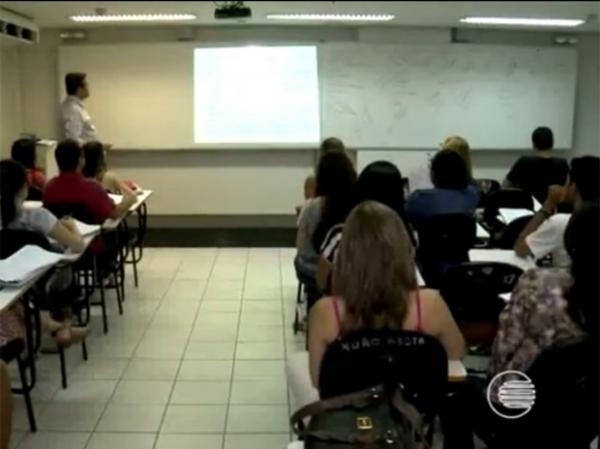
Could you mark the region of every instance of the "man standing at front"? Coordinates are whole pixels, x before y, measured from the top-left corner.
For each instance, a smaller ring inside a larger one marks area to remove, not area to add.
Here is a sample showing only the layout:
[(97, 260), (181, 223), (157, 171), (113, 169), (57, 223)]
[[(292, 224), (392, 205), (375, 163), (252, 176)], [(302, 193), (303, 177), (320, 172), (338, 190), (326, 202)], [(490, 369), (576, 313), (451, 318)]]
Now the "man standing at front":
[(83, 100), (89, 97), (89, 91), (85, 73), (68, 73), (65, 78), (65, 84), (67, 95), (61, 105), (62, 130), (64, 139), (72, 139), (76, 141), (81, 145), (87, 142), (99, 140), (96, 129), (89, 114), (86, 110), (83, 104)]

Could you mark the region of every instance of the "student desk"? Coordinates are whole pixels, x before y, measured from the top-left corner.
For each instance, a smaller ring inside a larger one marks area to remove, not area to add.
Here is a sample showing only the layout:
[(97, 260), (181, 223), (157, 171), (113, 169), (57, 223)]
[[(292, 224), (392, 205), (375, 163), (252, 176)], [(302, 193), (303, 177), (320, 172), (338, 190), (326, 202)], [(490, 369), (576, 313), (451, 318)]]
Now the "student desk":
[(520, 268), (524, 271), (537, 267), (532, 257), (522, 258), (517, 256), (513, 250), (489, 249), (473, 249), (469, 251), (469, 258), (471, 262), (498, 262), (510, 264)]
[[(137, 195), (136, 201), (129, 210), (128, 216), (135, 213), (137, 217), (137, 228), (133, 237), (129, 237), (128, 239), (130, 247), (130, 257), (125, 262), (133, 265), (134, 281), (134, 285), (138, 287), (138, 279), (137, 264), (142, 260), (143, 254), (144, 241), (147, 227), (147, 201), (154, 192), (151, 190), (142, 190), (141, 194)], [(110, 196), (117, 205), (122, 201), (122, 195), (110, 195)], [(129, 235), (129, 228), (127, 228), (127, 232)]]

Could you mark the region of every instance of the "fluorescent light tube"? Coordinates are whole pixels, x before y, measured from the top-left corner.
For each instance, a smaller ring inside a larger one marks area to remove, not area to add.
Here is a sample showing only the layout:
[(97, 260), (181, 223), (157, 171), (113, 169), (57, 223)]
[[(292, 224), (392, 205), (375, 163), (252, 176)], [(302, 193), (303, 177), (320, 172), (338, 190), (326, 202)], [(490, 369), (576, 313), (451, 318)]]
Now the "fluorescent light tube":
[(196, 18), (196, 15), (192, 14), (170, 14), (166, 13), (164, 14), (104, 14), (82, 15), (76, 15), (69, 17), (73, 22), (88, 23), (120, 22), (137, 22), (170, 21), (175, 21), (192, 20)]
[(522, 18), (500, 17), (468, 17), (460, 19), (460, 23), (490, 25), (501, 25), (524, 26), (536, 26), (559, 27), (576, 27), (581, 25), (586, 21), (578, 19), (555, 19), (533, 18)]
[(393, 20), (395, 16), (391, 14), (329, 14), (297, 13), (295, 14), (267, 14), (267, 19), (276, 20), (287, 20), (310, 21), (335, 21), (358, 22), (385, 22)]

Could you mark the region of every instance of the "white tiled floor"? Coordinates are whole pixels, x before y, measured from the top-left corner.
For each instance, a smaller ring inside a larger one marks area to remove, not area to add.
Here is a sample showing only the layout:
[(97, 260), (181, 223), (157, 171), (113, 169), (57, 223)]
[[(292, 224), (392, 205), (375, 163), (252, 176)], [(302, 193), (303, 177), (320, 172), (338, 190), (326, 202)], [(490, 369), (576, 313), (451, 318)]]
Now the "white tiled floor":
[(285, 368), (286, 353), (304, 348), (303, 337), (293, 337), (290, 326), (294, 313), (296, 286), (292, 261), (293, 249), (200, 248), (196, 249), (146, 249), (140, 268), (140, 287), (134, 288), (130, 266), (124, 316), (116, 313), (116, 299), (110, 294), (109, 334), (102, 335), (100, 315), (95, 316), (89, 343), (89, 362), (83, 362), (78, 346), (67, 351), (69, 386), (65, 391), (60, 386), (58, 356), (41, 354), (38, 362), (39, 380), (33, 396), (39, 429), (38, 434), (29, 434), (22, 396), (15, 396), (15, 420), (12, 447), (22, 449), (284, 449), (289, 439), (288, 419), (290, 415)]

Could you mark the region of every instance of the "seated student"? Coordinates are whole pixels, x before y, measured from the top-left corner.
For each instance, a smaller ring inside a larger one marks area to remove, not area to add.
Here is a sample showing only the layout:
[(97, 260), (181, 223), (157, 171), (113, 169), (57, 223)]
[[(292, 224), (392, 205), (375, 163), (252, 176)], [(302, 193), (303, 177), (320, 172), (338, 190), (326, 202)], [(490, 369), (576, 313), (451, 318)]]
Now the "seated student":
[(59, 143), (55, 151), (55, 156), (60, 174), (48, 182), (43, 197), (44, 206), (50, 208), (65, 204), (80, 205), (93, 217), (95, 223), (102, 223), (109, 218), (117, 218), (125, 214), (136, 201), (135, 195), (127, 191), (123, 192), (123, 199), (119, 205), (115, 205), (108, 195), (96, 181), (84, 178), (81, 172), (85, 162), (82, 149), (75, 140), (66, 140)]
[[(322, 142), (318, 152), (318, 156), (319, 160), (324, 155), (331, 152), (345, 152), (346, 149), (344, 143), (339, 139), (335, 137), (329, 137)], [(305, 179), (304, 190), (305, 199), (310, 199), (316, 197), (316, 179), (315, 175), (310, 175)]]
[(539, 202), (543, 202), (546, 198), (548, 194), (547, 188), (552, 185), (564, 185), (567, 179), (569, 167), (566, 159), (554, 157), (552, 153), (552, 149), (554, 144), (554, 137), (551, 129), (546, 127), (537, 127), (532, 134), (532, 140), (535, 151), (534, 155), (520, 157), (510, 170), (502, 186), (508, 188), (513, 187), (521, 189), (535, 197)]
[(600, 209), (597, 201), (588, 203), (577, 210), (570, 219), (564, 234), (564, 245), (572, 262), (570, 271), (558, 269), (534, 269), (527, 272), (521, 277), (499, 319), (499, 330), (493, 346), (490, 367), (491, 375), (507, 370), (526, 371), (541, 352), (558, 341), (579, 336), (586, 332), (598, 337), (598, 306), (600, 295), (598, 280), (600, 252), (599, 230), (600, 226)]
[(356, 173), (351, 162), (345, 153), (327, 153), (320, 160), (317, 171), (317, 197), (308, 204), (300, 213), (296, 243), (297, 255), (295, 259), (295, 266), (298, 273), (302, 277), (315, 280), (318, 257), (318, 249), (330, 228), (344, 221), (354, 203), (354, 191), (356, 179)]
[[(358, 178), (356, 186), (356, 194), (358, 202), (370, 200), (379, 202), (389, 207), (396, 212), (406, 226), (413, 245), (416, 241), (407, 223), (405, 212), (405, 206), (404, 183), (401, 173), (395, 165), (387, 161), (376, 161), (365, 167)], [(322, 291), (326, 291), (329, 277), (343, 232), (343, 223), (332, 227), (321, 246), (317, 275), (317, 282)]]
[(491, 411), (486, 395), (489, 381), (496, 375), (508, 370), (527, 372), (541, 353), (558, 343), (587, 335), (597, 344), (600, 288), (597, 277), (600, 270), (599, 234), (600, 224), (600, 209), (598, 201), (586, 204), (575, 212), (569, 221), (564, 237), (566, 248), (572, 262), (570, 269), (546, 268), (529, 270), (520, 279), (499, 319), (499, 330), (493, 345), (487, 380), (470, 376), (452, 400), (452, 405), (444, 416), (444, 447), (451, 449), (473, 449), (473, 432), (487, 443), (497, 436), (498, 429), (508, 422)]
[(408, 197), (406, 205), (406, 212), (409, 219), (415, 227), (436, 215), (447, 214), (464, 214), (473, 215), (479, 201), (479, 195), (477, 187), (471, 183), (465, 162), (457, 152), (450, 150), (442, 150), (436, 154), (431, 163), (431, 178), (434, 188), (413, 191)]
[[(76, 252), (81, 252), (84, 248), (83, 239), (72, 219), (59, 220), (45, 208), (26, 209), (22, 206), (27, 196), (28, 187), (25, 170), (21, 164), (12, 160), (2, 160), (0, 164), (0, 229), (35, 231), (55, 240), (60, 244)], [(44, 327), (54, 334), (55, 340), (62, 345), (67, 345), (85, 338), (88, 329), (78, 328), (72, 328), (67, 320), (60, 322), (53, 320), (47, 312), (42, 315)], [(44, 309), (50, 309), (53, 305), (44, 305)]]
[(126, 192), (132, 194), (140, 190), (138, 186), (132, 183), (123, 182), (117, 177), (115, 173), (108, 170), (106, 162), (106, 153), (104, 145), (97, 141), (92, 141), (84, 144), (83, 147), (85, 162), (82, 172), (84, 177), (97, 180), (101, 184), (105, 191), (118, 194)]
[(333, 271), (332, 296), (321, 299), (315, 304), (310, 313), (309, 354), (310, 374), (313, 386), (318, 388), (321, 363), (328, 346), (342, 335), (363, 329), (394, 329), (415, 330), (436, 337), (445, 349), (450, 360), (460, 360), (465, 354), (465, 342), (446, 304), (437, 291), (418, 288), (415, 274), (414, 251), (407, 230), (397, 212), (378, 202), (366, 201), (355, 207), (347, 219)]
[[(332, 152), (345, 152), (346, 149), (344, 143), (339, 139), (335, 137), (329, 137), (322, 142), (318, 151), (318, 160), (320, 160), (323, 155)], [(305, 203), (296, 207), (297, 214), (301, 213), (302, 208), (308, 204), (308, 202), (316, 196), (316, 178), (313, 173), (306, 178), (304, 185), (304, 195)]]
[[(439, 151), (446, 150), (456, 151), (463, 159), (467, 168), (468, 176), (470, 181), (476, 186), (476, 181), (473, 180), (472, 175), (472, 164), (469, 143), (462, 136), (449, 136), (439, 146)], [(423, 165), (409, 172), (408, 177), (410, 184), (412, 190), (425, 189), (429, 189), (433, 187), (430, 176), (430, 169), (427, 165)]]
[(548, 254), (552, 254), (552, 261), (554, 267), (569, 267), (570, 259), (564, 246), (564, 233), (572, 214), (556, 212), (559, 204), (568, 204), (573, 205), (575, 211), (579, 209), (587, 202), (598, 201), (600, 194), (600, 158), (591, 155), (572, 159), (569, 178), (566, 186), (549, 186), (548, 195), (541, 208), (528, 223), (519, 236), (514, 248), (516, 254), (522, 257), (532, 255), (537, 259), (542, 258)]
[(451, 150), (459, 154), (465, 163), (467, 170), (468, 175), (470, 180), (472, 179), (472, 166), (470, 148), (469, 144), (463, 137), (459, 136), (451, 136), (447, 137), (441, 145), (441, 150)]
[(21, 138), (14, 142), (11, 149), (11, 157), (12, 159), (21, 163), (25, 167), (26, 171), (27, 182), (29, 186), (42, 190), (44, 189), (46, 182), (46, 176), (43, 170), (36, 166), (36, 143), (33, 139), (25, 138)]

